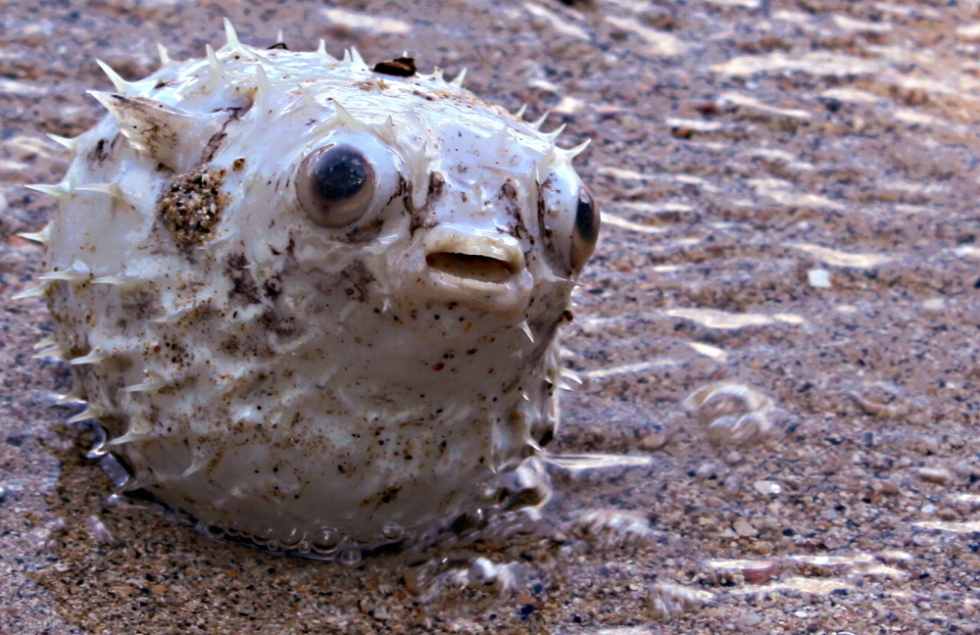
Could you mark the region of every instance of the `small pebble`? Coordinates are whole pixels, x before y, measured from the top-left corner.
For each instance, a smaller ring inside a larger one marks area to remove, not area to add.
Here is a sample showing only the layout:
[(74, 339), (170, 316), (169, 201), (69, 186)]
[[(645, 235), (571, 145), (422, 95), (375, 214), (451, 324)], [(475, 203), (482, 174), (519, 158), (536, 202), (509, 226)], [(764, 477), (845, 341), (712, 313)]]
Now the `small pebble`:
[(739, 620), (742, 626), (750, 627), (755, 626), (762, 622), (763, 618), (759, 613), (753, 613), (755, 612), (742, 615)]
[(671, 435), (667, 432), (662, 431), (648, 434), (640, 441), (639, 445), (642, 450), (649, 451), (654, 451), (663, 448), (670, 441)]
[(890, 496), (899, 494), (901, 490), (898, 485), (892, 481), (884, 480), (880, 484), (882, 493)]
[(774, 495), (782, 493), (782, 487), (777, 483), (772, 481), (761, 480), (754, 482), (753, 485), (756, 491), (762, 494), (769, 494)]
[(724, 481), (724, 487), (725, 491), (732, 494), (736, 493), (740, 490), (741, 484), (741, 480), (739, 476), (735, 474), (733, 474), (726, 477)]
[(421, 569), (413, 568), (411, 569), (407, 569), (403, 575), (403, 582), (408, 592), (415, 596), (420, 596), (424, 589)]
[(762, 560), (746, 566), (743, 570), (743, 578), (747, 583), (759, 585), (766, 583), (781, 572), (781, 563), (777, 560)]
[(947, 301), (943, 298), (930, 298), (921, 303), (924, 312), (935, 314), (940, 314), (947, 308)]
[(812, 269), (807, 272), (808, 284), (814, 288), (824, 289), (831, 288), (830, 272), (825, 269)]
[(758, 535), (758, 531), (753, 525), (743, 518), (739, 518), (734, 522), (732, 527), (736, 534), (741, 537), (755, 537)]
[(910, 439), (908, 447), (919, 454), (928, 455), (932, 455), (937, 454), (940, 450), (940, 440), (931, 436), (923, 436)]
[(897, 565), (904, 565), (910, 563), (915, 557), (910, 553), (898, 550), (885, 550), (875, 553), (874, 555), (877, 560), (886, 564)]
[(695, 474), (700, 478), (705, 478), (705, 479), (717, 476), (717, 468), (714, 464), (709, 462), (705, 462), (700, 465), (697, 469)]
[(921, 467), (917, 472), (918, 477), (922, 480), (927, 482), (939, 484), (948, 484), (952, 479), (952, 475), (947, 469), (940, 467)]

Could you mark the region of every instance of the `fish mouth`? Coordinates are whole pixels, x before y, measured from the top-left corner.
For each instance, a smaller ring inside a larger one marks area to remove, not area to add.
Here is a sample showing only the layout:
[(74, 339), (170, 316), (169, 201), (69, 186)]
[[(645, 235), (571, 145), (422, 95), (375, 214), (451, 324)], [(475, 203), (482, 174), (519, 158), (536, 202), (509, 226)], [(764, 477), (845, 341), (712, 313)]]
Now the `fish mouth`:
[(510, 260), (504, 260), (491, 255), (458, 251), (440, 251), (426, 254), (426, 263), (430, 271), (439, 273), (472, 282), (479, 282), (493, 284), (505, 283), (519, 271), (521, 267)]
[(507, 235), (475, 232), (454, 226), (441, 225), (433, 228), (423, 240), (421, 245), (424, 256), (426, 285), (434, 299), (460, 302), (495, 312), (502, 312), (522, 308), (530, 294), (534, 281), (527, 267), (521, 243), (514, 237)]

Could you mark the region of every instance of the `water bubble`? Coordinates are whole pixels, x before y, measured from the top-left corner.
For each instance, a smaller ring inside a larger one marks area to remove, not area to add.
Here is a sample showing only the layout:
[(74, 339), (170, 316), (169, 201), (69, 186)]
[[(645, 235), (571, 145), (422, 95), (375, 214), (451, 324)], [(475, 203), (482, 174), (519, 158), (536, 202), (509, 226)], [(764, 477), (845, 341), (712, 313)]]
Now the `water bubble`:
[(102, 545), (113, 545), (118, 542), (111, 531), (99, 516), (95, 515), (91, 515), (86, 518), (85, 524), (90, 535), (97, 544)]
[(543, 505), (550, 498), (552, 490), (550, 481), (544, 467), (544, 462), (536, 458), (527, 461), (519, 467), (503, 475), (499, 481), (499, 495), (503, 509), (512, 510), (530, 506), (534, 507)]
[(210, 539), (218, 541), (223, 540), (226, 536), (225, 530), (221, 527), (214, 525), (209, 525), (204, 527), (204, 532)]
[(469, 577), (472, 581), (485, 584), (491, 583), (497, 578), (498, 568), (492, 561), (484, 557), (478, 557), (471, 565), (468, 572)]
[(132, 476), (129, 470), (115, 457), (111, 454), (103, 454), (99, 464), (103, 471), (112, 481), (117, 488), (126, 491), (132, 488)]
[(93, 444), (93, 445), (85, 455), (86, 459), (98, 459), (108, 455), (107, 441), (107, 437), (104, 430), (100, 425), (96, 429), (98, 435)]
[(699, 422), (707, 427), (707, 436), (709, 441), (718, 446), (747, 445), (761, 440), (771, 429), (769, 414), (774, 407), (771, 399), (756, 389), (745, 385), (729, 383), (716, 383), (702, 387), (687, 398), (685, 404)]
[(527, 565), (523, 563), (496, 563), (485, 557), (459, 556), (430, 559), (416, 563), (404, 570), (403, 579), (407, 590), (433, 610), (447, 614), (471, 613), (486, 609), (501, 601), (505, 601), (516, 593), (528, 591), (524, 571)]
[(481, 595), (487, 594), (482, 600), (491, 602), (504, 597), (518, 582), (517, 564), (513, 563), (499, 565), (484, 557), (477, 557), (467, 570), (458, 572), (458, 581), (466, 584), (469, 588), (477, 593), (471, 600), (479, 601)]
[(646, 514), (636, 511), (609, 509), (596, 509), (584, 513), (574, 522), (573, 533), (584, 539), (607, 549), (626, 548), (636, 548), (655, 543), (661, 533), (651, 527), (650, 519)]
[(922, 424), (928, 422), (931, 418), (927, 405), (919, 400), (909, 398), (904, 392), (900, 386), (890, 382), (877, 381), (863, 384), (848, 393), (865, 413), (877, 417), (887, 419), (903, 419), (916, 424)]
[(651, 617), (656, 620), (671, 620), (685, 613), (698, 610), (713, 600), (715, 596), (709, 592), (694, 588), (672, 583), (661, 583), (654, 586), (647, 598), (647, 607)]
[(59, 517), (52, 522), (48, 523), (40, 537), (41, 539), (41, 548), (44, 553), (55, 554), (59, 552), (62, 546), (63, 533), (65, 529), (66, 525), (64, 518)]
[(285, 550), (293, 550), (299, 543), (303, 539), (303, 535), (295, 528), (290, 528), (284, 535), (280, 535), (277, 539), (281, 548)]
[(461, 538), (474, 535), (486, 527), (487, 521), (485, 510), (478, 508), (457, 517), (450, 526), (453, 536), (446, 536), (447, 540), (453, 537)]
[(335, 552), (341, 544), (343, 540), (343, 536), (337, 532), (327, 529), (323, 529), (311, 541), (311, 546), (313, 551), (321, 555), (329, 555)]
[(392, 523), (384, 526), (382, 530), (382, 534), (384, 538), (392, 542), (396, 542), (402, 540), (405, 536), (406, 533), (404, 528), (397, 524)]
[(128, 502), (125, 497), (119, 494), (110, 494), (106, 500), (107, 506), (111, 507), (124, 506)]
[(276, 529), (270, 526), (256, 530), (253, 534), (253, 538), (257, 541), (266, 540), (272, 539), (276, 533)]
[(352, 567), (358, 564), (362, 557), (362, 553), (360, 549), (356, 547), (350, 547), (342, 550), (337, 557), (338, 561), (342, 564)]

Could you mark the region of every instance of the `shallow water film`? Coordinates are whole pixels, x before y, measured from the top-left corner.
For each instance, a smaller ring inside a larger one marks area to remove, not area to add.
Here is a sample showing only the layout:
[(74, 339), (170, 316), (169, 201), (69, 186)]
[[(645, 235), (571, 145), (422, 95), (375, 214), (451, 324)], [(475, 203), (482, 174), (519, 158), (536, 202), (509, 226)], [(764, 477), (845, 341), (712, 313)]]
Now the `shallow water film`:
[[(980, 230), (977, 127), (980, 110), (980, 6), (976, 3), (696, 0), (680, 3), (609, 0), (517, 3), (497, 8), (485, 3), (366, 2), (351, 10), (312, 2), (219, 4), (106, 0), (88, 3), (7, 3), (0, 17), (0, 291), (4, 303), (0, 399), (0, 633), (242, 633), (571, 633), (633, 635), (657, 632), (980, 633), (980, 352)], [(111, 477), (86, 454), (95, 441), (91, 429), (65, 423), (78, 409), (52, 407), (49, 395), (70, 388), (65, 367), (33, 358), (32, 346), (51, 330), (39, 300), (10, 301), (40, 273), (40, 252), (17, 233), (37, 231), (53, 213), (52, 200), (22, 185), (59, 180), (69, 157), (44, 134), (72, 137), (91, 127), (104, 112), (84, 91), (111, 87), (94, 59), (103, 59), (128, 79), (146, 76), (158, 65), (157, 41), (177, 60), (203, 56), (205, 44), (220, 45), (226, 15), (249, 45), (274, 45), (280, 28), (290, 49), (314, 50), (320, 37), (335, 56), (352, 44), (371, 63), (410, 53), (421, 70), (468, 71), (466, 85), (478, 95), (535, 119), (550, 110), (545, 129), (567, 124), (567, 145), (593, 139), (576, 165), (603, 208), (603, 237), (575, 295), (574, 321), (564, 332), (565, 363), (583, 383), (562, 397), (563, 423), (549, 450), (555, 495), (539, 513), (485, 535), (460, 530), (460, 539), (415, 554), (389, 550), (346, 562), (314, 562), (218, 541), (145, 503), (115, 496)]]

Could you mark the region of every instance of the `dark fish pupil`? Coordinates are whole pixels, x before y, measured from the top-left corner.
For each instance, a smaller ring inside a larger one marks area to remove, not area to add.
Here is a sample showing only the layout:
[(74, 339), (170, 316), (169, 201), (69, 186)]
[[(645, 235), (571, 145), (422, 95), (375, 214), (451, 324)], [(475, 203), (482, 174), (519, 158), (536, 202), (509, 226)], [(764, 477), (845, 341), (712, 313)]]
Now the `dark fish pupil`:
[(358, 193), (364, 185), (368, 177), (368, 170), (363, 156), (350, 148), (339, 147), (324, 153), (317, 168), (315, 186), (317, 194), (325, 200), (340, 201), (350, 198)]
[(595, 212), (595, 205), (591, 195), (584, 191), (580, 193), (577, 207), (575, 224), (576, 230), (581, 238), (588, 243), (594, 243), (598, 237), (599, 226), (597, 216)]

